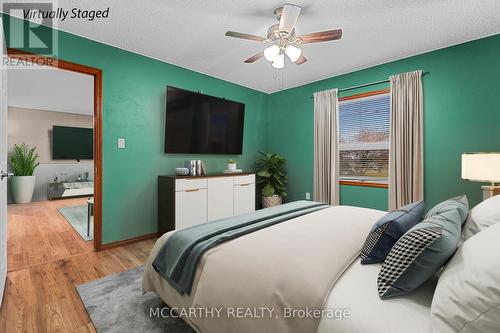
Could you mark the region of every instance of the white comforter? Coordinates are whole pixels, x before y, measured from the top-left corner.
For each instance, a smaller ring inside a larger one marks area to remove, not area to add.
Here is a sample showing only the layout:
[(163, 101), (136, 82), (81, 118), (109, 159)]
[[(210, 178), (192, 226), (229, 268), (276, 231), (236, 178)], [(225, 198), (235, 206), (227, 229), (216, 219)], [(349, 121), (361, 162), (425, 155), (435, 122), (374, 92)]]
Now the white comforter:
[[(328, 328), (328, 324), (320, 324), (321, 317), (302, 317), (300, 310), (314, 309), (321, 310), (328, 306), (330, 291), (335, 282), (357, 257), (367, 235), (375, 221), (386, 213), (382, 211), (346, 206), (336, 206), (290, 220), (222, 244), (208, 251), (199, 264), (191, 295), (181, 296), (152, 269), (151, 263), (160, 247), (171, 234), (166, 234), (158, 240), (145, 266), (143, 285), (144, 291), (155, 291), (170, 307), (185, 308), (222, 308), (221, 317), (185, 316), (184, 319), (199, 332), (208, 333), (236, 332), (241, 333), (265, 332), (280, 333), (315, 333), (319, 329), (327, 329), (320, 332), (331, 332)], [(234, 308), (253, 309), (251, 314), (245, 311), (243, 316), (234, 316)], [(272, 315), (254, 310), (263, 308), (273, 310)], [(296, 310), (292, 318), (286, 317)], [(376, 294), (376, 278), (373, 288)], [(257, 318), (255, 315), (260, 313), (264, 315)], [(232, 308), (233, 316), (227, 311)], [(358, 293), (356, 297), (364, 297)]]
[(361, 265), (357, 259), (348, 269), (337, 282), (330, 293), (324, 308), (339, 309), (348, 309), (350, 316), (339, 319), (323, 317), (318, 329), (318, 333), (364, 333), (368, 332), (375, 333), (420, 333), (429, 331), (430, 319), (430, 306), (437, 281), (437, 277), (428, 281), (411, 293), (403, 297), (384, 300), (380, 299), (377, 290), (377, 278), (382, 264)]

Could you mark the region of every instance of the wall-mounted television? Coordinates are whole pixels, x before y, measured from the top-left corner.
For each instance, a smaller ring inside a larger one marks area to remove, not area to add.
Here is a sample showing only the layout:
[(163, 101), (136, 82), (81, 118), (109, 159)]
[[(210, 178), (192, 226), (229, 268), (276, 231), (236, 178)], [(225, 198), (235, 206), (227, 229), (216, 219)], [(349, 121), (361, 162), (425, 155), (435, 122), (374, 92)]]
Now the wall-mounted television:
[(90, 160), (93, 159), (93, 129), (91, 128), (70, 127), (62, 126), (53, 126), (52, 141), (52, 159)]
[(172, 87), (167, 87), (165, 133), (165, 153), (192, 154), (224, 154), (237, 155), (242, 154), (245, 104), (241, 103)]

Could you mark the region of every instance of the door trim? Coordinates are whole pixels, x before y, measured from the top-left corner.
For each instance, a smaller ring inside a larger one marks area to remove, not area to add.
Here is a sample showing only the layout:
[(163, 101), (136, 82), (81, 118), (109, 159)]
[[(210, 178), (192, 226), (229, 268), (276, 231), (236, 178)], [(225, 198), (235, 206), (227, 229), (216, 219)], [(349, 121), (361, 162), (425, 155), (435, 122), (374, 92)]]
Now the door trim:
[(32, 62), (36, 59), (40, 60), (44, 60), (43, 64), (48, 66), (93, 76), (94, 78), (94, 251), (100, 251), (102, 248), (102, 70), (100, 69), (67, 61), (59, 59), (55, 61), (51, 58), (16, 49), (8, 48), (7, 53), (10, 58), (22, 60), (28, 62)]

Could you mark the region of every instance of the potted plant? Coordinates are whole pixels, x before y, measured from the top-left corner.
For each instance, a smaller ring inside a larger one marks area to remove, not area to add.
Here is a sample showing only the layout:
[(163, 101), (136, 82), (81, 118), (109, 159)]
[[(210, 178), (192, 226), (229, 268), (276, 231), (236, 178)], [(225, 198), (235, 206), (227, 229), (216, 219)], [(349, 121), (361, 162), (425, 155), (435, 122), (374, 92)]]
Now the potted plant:
[(27, 203), (31, 202), (35, 185), (35, 176), (32, 175), (39, 164), (38, 161), (39, 155), (35, 153), (36, 147), (30, 148), (24, 143), (19, 145), (15, 144), (13, 148), (13, 153), (10, 160), (12, 169), (14, 175), (11, 181), (11, 190), (14, 202), (17, 203)]
[(286, 185), (288, 181), (285, 167), (286, 165), (286, 159), (278, 154), (261, 152), (261, 156), (256, 163), (256, 172), (258, 177), (258, 181), (262, 186), (261, 195), (262, 193), (262, 204), (263, 208), (266, 208), (278, 205), (283, 202), (283, 197), (287, 196)]
[(231, 172), (235, 172), (236, 170), (236, 161), (232, 159), (230, 159), (227, 163), (227, 170)]

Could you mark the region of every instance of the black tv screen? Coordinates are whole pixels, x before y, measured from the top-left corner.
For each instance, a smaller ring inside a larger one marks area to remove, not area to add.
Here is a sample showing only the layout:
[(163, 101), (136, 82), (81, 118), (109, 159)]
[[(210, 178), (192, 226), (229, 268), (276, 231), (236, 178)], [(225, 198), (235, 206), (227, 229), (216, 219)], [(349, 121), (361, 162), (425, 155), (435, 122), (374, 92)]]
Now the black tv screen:
[(52, 147), (52, 155), (53, 159), (73, 159), (71, 160), (93, 159), (93, 128), (88, 128), (68, 127), (62, 126), (53, 126)]
[(167, 87), (166, 117), (165, 128), (165, 153), (194, 154), (226, 154), (237, 155), (242, 153), (245, 104), (172, 87)]

